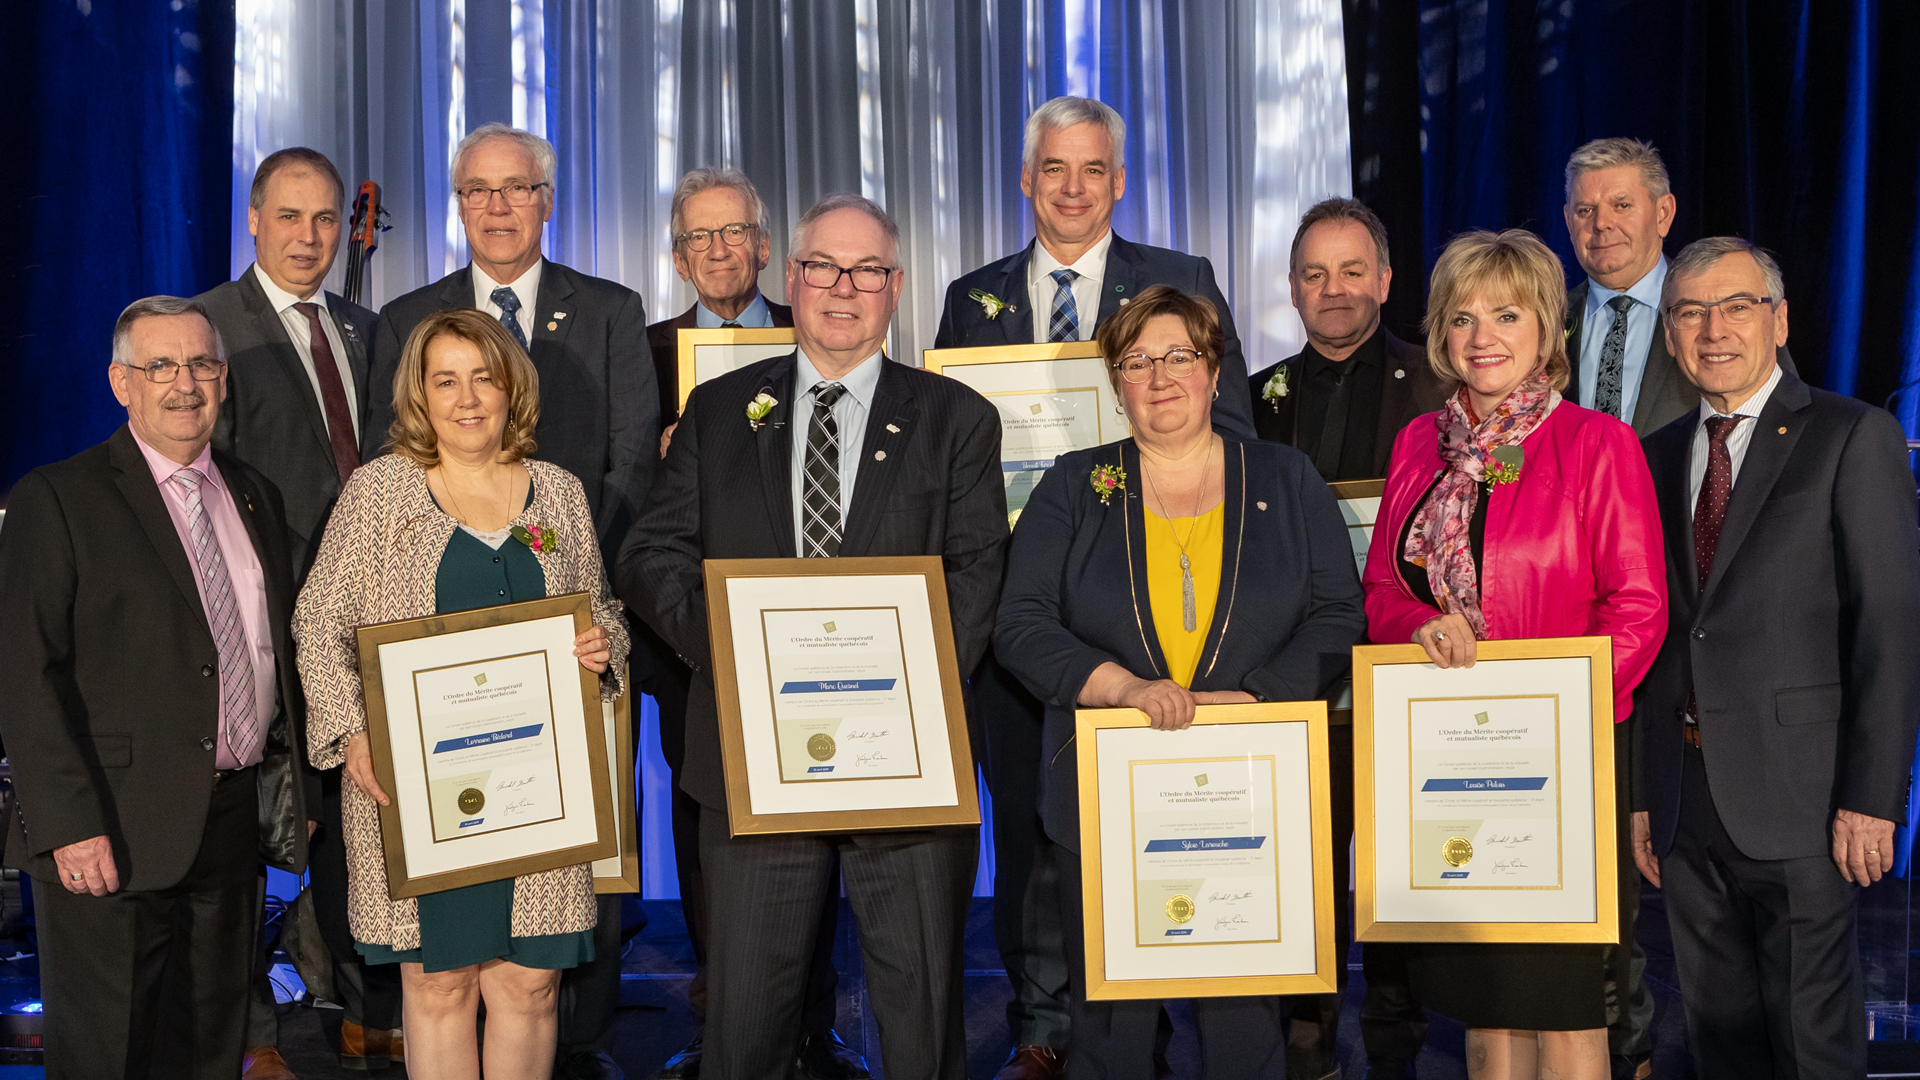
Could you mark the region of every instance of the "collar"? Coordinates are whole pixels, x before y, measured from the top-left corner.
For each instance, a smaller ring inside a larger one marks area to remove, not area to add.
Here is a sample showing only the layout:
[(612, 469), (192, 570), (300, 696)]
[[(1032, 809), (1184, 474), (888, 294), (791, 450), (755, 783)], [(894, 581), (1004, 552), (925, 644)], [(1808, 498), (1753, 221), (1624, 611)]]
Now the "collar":
[(1056, 270), (1064, 268), (1073, 270), (1083, 278), (1103, 279), (1108, 255), (1115, 234), (1110, 226), (1104, 236), (1085, 252), (1073, 264), (1062, 264), (1048, 251), (1044, 243), (1036, 237), (1030, 273), (1030, 280), (1041, 280), (1047, 278)]
[(249, 269), (268, 300), (270, 305), (276, 314), (283, 314), (296, 304), (306, 302), (317, 303), (323, 310), (328, 306), (322, 289), (317, 287), (311, 296), (300, 297), (288, 292), (277, 285), (272, 279), (256, 262)]
[[(877, 350), (846, 375), (837, 380), (862, 407), (870, 411), (884, 361), (884, 351)], [(804, 399), (816, 385), (830, 381), (820, 374), (803, 350), (796, 348), (795, 380), (795, 403)]]
[[(763, 295), (756, 289), (755, 296), (733, 321), (745, 328), (769, 328), (774, 326)], [(702, 300), (695, 303), (695, 326), (700, 329), (719, 329), (725, 320), (709, 309)]]
[[(537, 287), (545, 261), (543, 257), (535, 262), (521, 277), (506, 285), (517, 293), (530, 292), (537, 294)], [(501, 287), (501, 283), (495, 281), (475, 262), (470, 263), (479, 296), (489, 296), (496, 289)]]
[(211, 486), (221, 486), (223, 482), (212, 461), (210, 443), (204, 446), (190, 465), (182, 466), (145, 442), (129, 423), (128, 431), (139, 448), (157, 485), (163, 484), (172, 478), (174, 474), (184, 467), (190, 467), (200, 472), (205, 479), (204, 484)]
[(1773, 371), (1766, 383), (1746, 401), (1736, 408), (1732, 414), (1717, 413), (1704, 398), (1700, 401), (1699, 412), (1701, 426), (1708, 417), (1728, 415), (1756, 418), (1760, 415), (1783, 376), (1783, 370), (1776, 361)]
[[(1654, 267), (1623, 293), (1658, 315), (1665, 280), (1668, 272), (1668, 263), (1663, 253)], [(1597, 317), (1599, 313), (1613, 297), (1624, 294), (1607, 288), (1589, 276), (1589, 288), (1586, 310), (1588, 318)]]
[[(1376, 330), (1351, 353), (1348, 358), (1370, 367), (1380, 368), (1384, 366), (1385, 343), (1385, 329), (1383, 321), (1376, 326)], [(1328, 359), (1309, 341), (1302, 350), (1303, 374), (1309, 376), (1325, 370), (1333, 369), (1336, 365), (1334, 361)]]

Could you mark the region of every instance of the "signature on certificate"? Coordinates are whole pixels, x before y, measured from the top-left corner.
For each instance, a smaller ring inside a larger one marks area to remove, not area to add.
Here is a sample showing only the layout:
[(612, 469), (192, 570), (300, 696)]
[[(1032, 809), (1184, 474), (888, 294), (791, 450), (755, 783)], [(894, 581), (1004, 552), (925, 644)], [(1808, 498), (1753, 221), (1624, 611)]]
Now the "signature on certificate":
[(497, 785), (496, 792), (506, 792), (527, 786), (536, 782), (538, 776), (528, 776), (523, 778), (504, 780)]
[(1489, 847), (1495, 846), (1514, 847), (1531, 843), (1535, 839), (1533, 834), (1503, 834), (1495, 833), (1487, 836), (1481, 843)]
[(534, 800), (530, 798), (522, 798), (507, 803), (502, 810), (503, 816), (518, 816), (523, 814), (534, 806)]
[(1215, 919), (1214, 927), (1215, 931), (1223, 931), (1246, 926), (1248, 922), (1244, 915), (1237, 913), (1225, 916), (1221, 916)]
[(1253, 895), (1252, 889), (1244, 892), (1233, 893), (1225, 892), (1213, 892), (1206, 899), (1211, 903), (1234, 904)]
[(1496, 860), (1492, 873), (1496, 875), (1511, 873), (1524, 869), (1528, 866), (1522, 858), (1512, 858), (1514, 859)]
[(858, 754), (855, 767), (862, 767), (890, 760), (884, 752), (875, 751)]
[(841, 737), (847, 742), (870, 741), (886, 738), (891, 732), (887, 729), (882, 729), (875, 731), (860, 729), (855, 729), (847, 732)]

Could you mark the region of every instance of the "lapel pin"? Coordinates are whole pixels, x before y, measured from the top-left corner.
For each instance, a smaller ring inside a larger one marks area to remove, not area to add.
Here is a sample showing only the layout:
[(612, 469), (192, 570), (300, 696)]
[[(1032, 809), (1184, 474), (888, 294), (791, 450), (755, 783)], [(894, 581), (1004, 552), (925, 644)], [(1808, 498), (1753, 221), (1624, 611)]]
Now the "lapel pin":
[(886, 426), (886, 430), (891, 433), (898, 434), (901, 429), (894, 424), (888, 423)]
[(874, 460), (879, 461), (884, 461), (887, 456), (885, 450), (876, 451), (874, 455)]
[(568, 317), (566, 312), (562, 311), (557, 311), (553, 313), (553, 318), (557, 320), (562, 320)]
[(1130, 302), (1130, 298), (1122, 298), (1119, 302), (1121, 307), (1127, 306)]
[(558, 327), (558, 323), (555, 321), (549, 321), (546, 325), (546, 330), (550, 331), (556, 331)]
[(1259, 510), (1264, 511), (1267, 509), (1267, 503), (1263, 501), (1257, 501), (1256, 505)]
[(1395, 379), (1405, 379), (1405, 369), (1396, 369), (1394, 375)]
[(1778, 428), (1777, 433), (1783, 435), (1787, 433), (1788, 428), (1784, 425)]

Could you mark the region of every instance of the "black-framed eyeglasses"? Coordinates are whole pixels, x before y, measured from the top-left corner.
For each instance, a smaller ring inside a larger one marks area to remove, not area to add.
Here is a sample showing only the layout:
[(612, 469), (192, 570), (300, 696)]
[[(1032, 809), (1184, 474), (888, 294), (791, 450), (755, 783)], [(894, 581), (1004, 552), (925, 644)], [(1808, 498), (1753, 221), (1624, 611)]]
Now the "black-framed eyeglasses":
[(1682, 300), (1669, 307), (1667, 311), (1668, 317), (1676, 327), (1685, 330), (1693, 330), (1703, 325), (1711, 309), (1718, 308), (1723, 319), (1732, 325), (1744, 324), (1752, 320), (1763, 305), (1770, 311), (1775, 301), (1771, 298), (1740, 294), (1713, 302)]
[(509, 207), (523, 207), (531, 204), (538, 190), (550, 186), (544, 182), (533, 184), (514, 182), (495, 189), (479, 185), (470, 186), (456, 193), (468, 209), (483, 209), (489, 205), (494, 194), (499, 193)]
[(800, 260), (803, 281), (810, 286), (824, 291), (836, 288), (843, 275), (850, 278), (857, 292), (876, 293), (885, 289), (895, 268), (865, 264), (849, 268), (843, 268), (831, 262), (818, 260)]
[[(156, 359), (144, 365), (129, 363), (125, 365), (144, 374), (150, 381), (160, 384), (167, 384), (175, 382), (182, 364), (170, 359)], [(195, 382), (209, 382), (217, 380), (226, 367), (224, 362), (203, 358), (197, 358), (184, 364)]]
[(708, 250), (711, 246), (713, 238), (717, 233), (728, 247), (739, 247), (746, 243), (757, 227), (754, 223), (737, 222), (724, 225), (717, 229), (696, 229), (681, 233), (676, 240), (692, 251), (699, 252)]
[(1124, 380), (1135, 385), (1150, 380), (1155, 363), (1163, 363), (1169, 377), (1183, 379), (1192, 376), (1203, 358), (1197, 350), (1176, 347), (1163, 356), (1156, 357), (1140, 352), (1130, 353), (1122, 357), (1117, 366)]

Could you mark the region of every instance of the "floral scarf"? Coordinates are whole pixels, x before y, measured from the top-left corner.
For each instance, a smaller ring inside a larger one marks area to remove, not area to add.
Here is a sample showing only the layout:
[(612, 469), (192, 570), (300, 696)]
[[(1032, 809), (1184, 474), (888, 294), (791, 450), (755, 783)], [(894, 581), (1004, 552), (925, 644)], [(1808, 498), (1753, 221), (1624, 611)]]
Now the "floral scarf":
[(1470, 528), (1480, 490), (1496, 447), (1522, 442), (1561, 400), (1543, 370), (1528, 376), (1486, 419), (1475, 418), (1464, 386), (1436, 417), (1440, 453), (1448, 468), (1416, 512), (1404, 549), (1405, 560), (1425, 569), (1437, 606), (1444, 612), (1460, 612), (1480, 639), (1488, 632), (1481, 606), (1478, 573), (1470, 548)]

